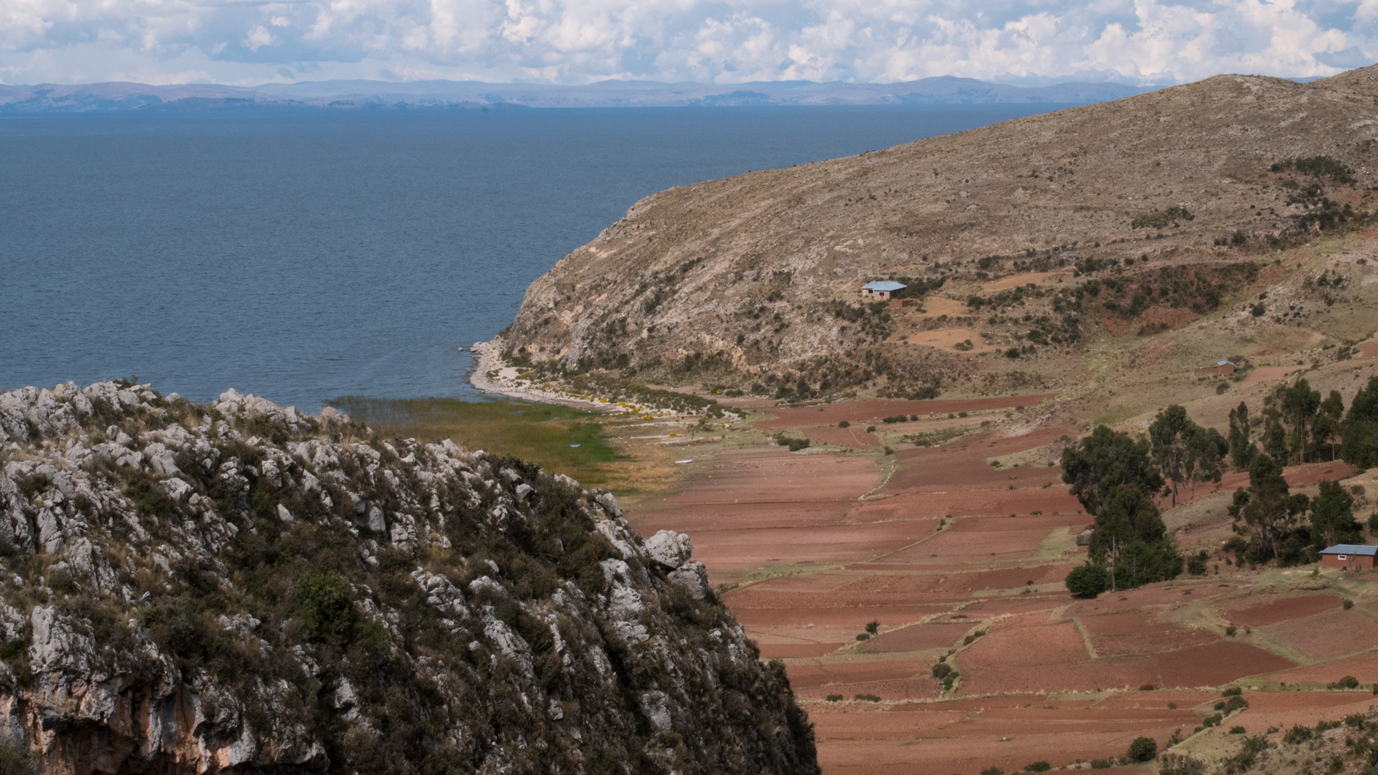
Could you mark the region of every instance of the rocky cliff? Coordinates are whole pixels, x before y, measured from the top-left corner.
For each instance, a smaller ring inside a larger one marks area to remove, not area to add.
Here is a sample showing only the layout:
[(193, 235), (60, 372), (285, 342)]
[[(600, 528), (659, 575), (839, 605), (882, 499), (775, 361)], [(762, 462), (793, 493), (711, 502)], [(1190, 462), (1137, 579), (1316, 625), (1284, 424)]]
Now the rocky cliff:
[(811, 727), (794, 702), (781, 667), (763, 665), (738, 624), (713, 595), (685, 537), (663, 532), (645, 543), (627, 528), (614, 497), (521, 462), (439, 444), (380, 440), (336, 411), (314, 418), (232, 390), (207, 406), (124, 382), (0, 393), (0, 737), (53, 773), (359, 772), (458, 773), (817, 773)]
[[(1145, 95), (1022, 119), (843, 159), (722, 179), (660, 192), (641, 201), (591, 243), (571, 253), (529, 288), (520, 312), (502, 341), (506, 355), (573, 369), (645, 367), (708, 360), (741, 373), (772, 372), (836, 384), (867, 375), (877, 358), (901, 364), (904, 378), (949, 383), (983, 367), (978, 339), (959, 348), (905, 344), (890, 313), (862, 305), (858, 289), (871, 279), (900, 278), (948, 298), (952, 321), (920, 321), (926, 326), (957, 325), (996, 342), (1025, 331), (1042, 310), (1023, 316), (1018, 331), (986, 327), (985, 314), (962, 304), (1000, 278), (1029, 276), (1003, 286), (1012, 293), (1074, 266), (1209, 266), (1246, 261), (1284, 235), (1328, 228), (1365, 208), (1378, 175), (1372, 156), (1378, 137), (1378, 72), (1370, 68), (1307, 84), (1256, 76), (1222, 76)], [(1062, 314), (1077, 301), (1064, 296), (1047, 313), (1074, 338), (1081, 321)], [(1295, 166), (1299, 160), (1326, 160), (1326, 164)]]

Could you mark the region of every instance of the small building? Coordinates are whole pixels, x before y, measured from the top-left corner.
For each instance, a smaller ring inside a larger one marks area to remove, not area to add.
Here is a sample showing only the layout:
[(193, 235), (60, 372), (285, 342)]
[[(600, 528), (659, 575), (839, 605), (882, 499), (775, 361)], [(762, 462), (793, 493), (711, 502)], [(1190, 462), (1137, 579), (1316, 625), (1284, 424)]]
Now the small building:
[(1205, 373), (1225, 375), (1229, 375), (1234, 373), (1236, 369), (1236, 365), (1232, 362), (1227, 360), (1221, 360), (1214, 366), (1203, 367), (1196, 369), (1196, 373)]
[(905, 284), (893, 281), (873, 281), (863, 286), (861, 290), (862, 297), (866, 299), (888, 300), (907, 287)]
[(1370, 570), (1375, 568), (1375, 557), (1378, 553), (1378, 546), (1370, 545), (1360, 545), (1338, 544), (1321, 551), (1321, 567), (1334, 569), (1355, 570)]

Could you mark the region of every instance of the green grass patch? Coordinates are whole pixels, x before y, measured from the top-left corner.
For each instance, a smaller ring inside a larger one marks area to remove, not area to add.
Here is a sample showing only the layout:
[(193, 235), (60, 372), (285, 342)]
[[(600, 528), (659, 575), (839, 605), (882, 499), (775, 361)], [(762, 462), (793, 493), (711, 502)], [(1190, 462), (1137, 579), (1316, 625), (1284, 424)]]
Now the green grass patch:
[(604, 415), (563, 406), (502, 399), (473, 402), (450, 399), (381, 399), (356, 396), (348, 396), (327, 401), (329, 405), (347, 413), (384, 437), (414, 438), (424, 443), (433, 443), (448, 438), (465, 448), (499, 454), (509, 454), (537, 463), (551, 472), (568, 475), (585, 485), (601, 486), (607, 483), (609, 474), (604, 465), (618, 459), (617, 453), (607, 442), (603, 432)]

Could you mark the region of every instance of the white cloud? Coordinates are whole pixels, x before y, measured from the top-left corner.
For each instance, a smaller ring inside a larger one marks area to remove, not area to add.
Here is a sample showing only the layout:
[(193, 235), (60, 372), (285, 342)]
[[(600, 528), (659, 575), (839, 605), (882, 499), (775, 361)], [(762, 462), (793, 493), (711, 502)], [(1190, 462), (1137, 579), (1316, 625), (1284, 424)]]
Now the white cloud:
[(253, 52), (257, 52), (261, 47), (272, 45), (277, 42), (273, 35), (264, 26), (260, 25), (253, 28), (243, 42), (244, 47)]
[(3, 0), (0, 4), (0, 78), (9, 83), (72, 82), (132, 77), (162, 82), (178, 73), (198, 73), (229, 84), (281, 80), (284, 72), (312, 71), (312, 78), (436, 77), (579, 82), (625, 77), (728, 83), (778, 79), (894, 81), (949, 74), (1026, 83), (1080, 77), (1158, 84), (1193, 80), (1224, 71), (1297, 76), (1328, 75), (1378, 57), (1378, 0), (1017, 0), (996, 4), (978, 0), (743, 0), (730, 4), (705, 0), (214, 0)]

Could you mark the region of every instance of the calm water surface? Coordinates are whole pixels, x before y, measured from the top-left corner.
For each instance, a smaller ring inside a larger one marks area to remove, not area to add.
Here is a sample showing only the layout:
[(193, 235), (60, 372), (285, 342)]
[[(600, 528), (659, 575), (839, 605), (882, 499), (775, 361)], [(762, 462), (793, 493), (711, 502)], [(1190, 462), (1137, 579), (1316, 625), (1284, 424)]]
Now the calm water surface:
[(314, 412), (329, 398), (349, 394), (386, 398), (474, 396), (466, 380), (470, 357), (456, 348), (491, 338), (512, 321), (527, 286), (570, 250), (592, 239), (640, 198), (664, 188), (745, 172), (848, 155), (1063, 107), (1034, 106), (531, 110), (346, 115), (329, 113), (273, 114), (34, 116), (0, 118), (0, 390), (132, 376), (197, 400), (212, 399), (229, 386)]

